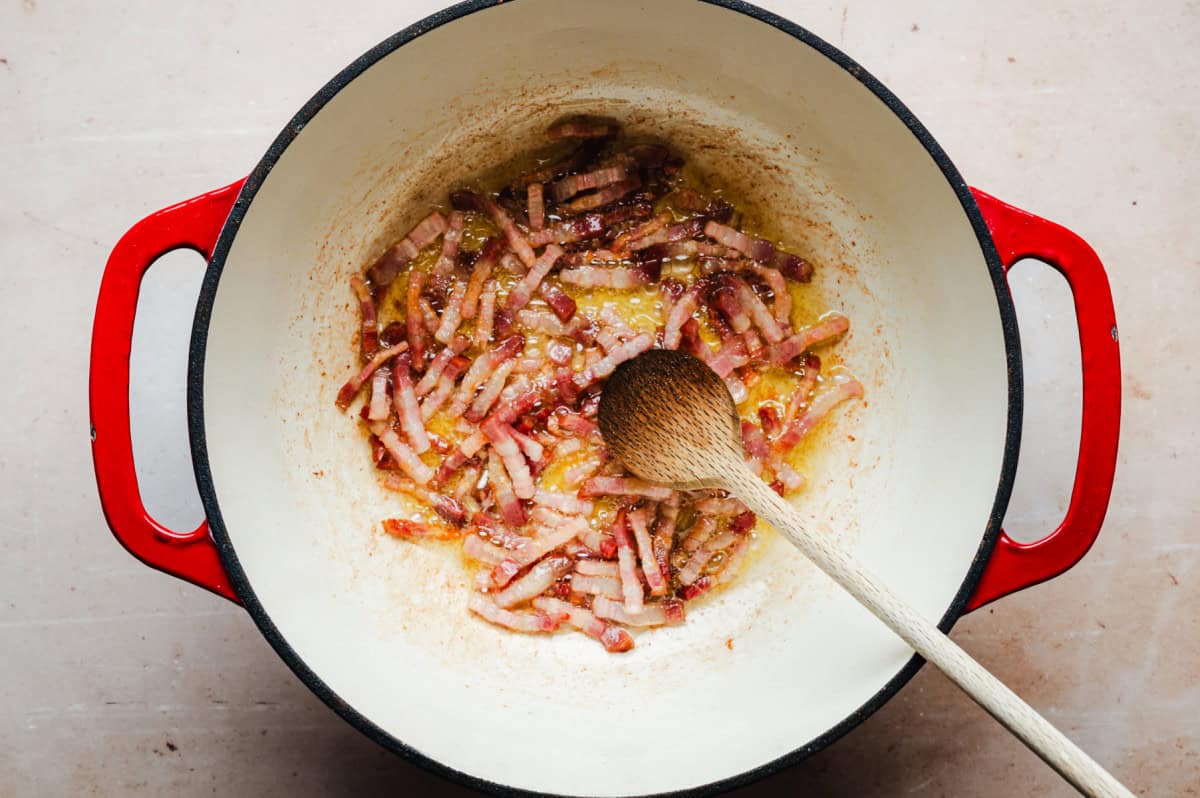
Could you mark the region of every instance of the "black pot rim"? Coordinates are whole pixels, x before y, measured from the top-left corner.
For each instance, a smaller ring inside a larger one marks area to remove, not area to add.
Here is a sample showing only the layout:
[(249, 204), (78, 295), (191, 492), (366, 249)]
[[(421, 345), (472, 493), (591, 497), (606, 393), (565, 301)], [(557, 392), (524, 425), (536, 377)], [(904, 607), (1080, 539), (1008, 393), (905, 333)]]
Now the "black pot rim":
[[(195, 476), (210, 529), (233, 588), (265, 638), (301, 681), (346, 721), (375, 742), (433, 773), (483, 792), (503, 796), (534, 796), (547, 795), (485, 780), (457, 770), (425, 756), (373, 723), (329, 688), (284, 639), (258, 599), (241, 566), (224, 523), (212, 479), (206, 443), (203, 402), (203, 382), (207, 335), (218, 284), (229, 250), (252, 201), (275, 164), (303, 127), (343, 88), (380, 59), (423, 34), (475, 12), (496, 6), (496, 0), (467, 0), (425, 18), (383, 41), (348, 65), (313, 96), (278, 135), (246, 181), (224, 225), (202, 284), (193, 326), (189, 356), (187, 412)], [(975, 233), (993, 282), (1005, 340), (1009, 383), (1007, 429), (1000, 478), (986, 529), (964, 581), (937, 626), (947, 633), (963, 613), (996, 543), (1015, 475), (1021, 428), (1023, 392), (1020, 348), (1016, 317), (998, 253), (971, 191), (951, 161), (926, 128), (897, 97), (864, 68), (835, 47), (791, 21), (740, 0), (696, 0), (754, 18), (785, 33), (822, 53), (862, 84), (895, 113), (926, 150), (953, 189)], [(777, 759), (741, 773), (700, 786), (657, 794), (661, 796), (707, 796), (744, 786), (781, 771), (823, 749), (856, 727), (897, 693), (923, 665), (923, 659), (915, 655), (864, 704), (832, 728)]]

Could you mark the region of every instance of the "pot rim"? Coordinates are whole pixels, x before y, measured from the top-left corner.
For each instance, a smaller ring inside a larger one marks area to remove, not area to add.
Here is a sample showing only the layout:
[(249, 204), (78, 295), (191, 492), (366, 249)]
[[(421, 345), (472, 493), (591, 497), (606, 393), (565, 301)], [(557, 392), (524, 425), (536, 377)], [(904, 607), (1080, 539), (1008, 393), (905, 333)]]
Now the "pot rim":
[[(422, 19), (385, 39), (349, 64), (319, 90), (286, 125), (247, 178), (227, 218), (205, 274), (194, 319), (188, 362), (187, 414), (194, 471), (199, 492), (215, 545), (237, 596), (269, 644), (302, 682), (338, 715), (376, 743), (435, 774), (477, 790), (499, 796), (542, 796), (550, 794), (500, 784), (465, 773), (428, 757), (373, 723), (333, 691), (303, 660), (283, 637), (258, 599), (238, 559), (222, 517), (211, 474), (205, 432), (203, 402), (204, 365), (208, 331), (218, 283), (233, 242), (256, 194), (283, 153), (304, 127), (337, 93), (378, 61), (423, 34), (481, 10), (495, 7), (495, 0), (465, 0)], [(751, 17), (789, 35), (827, 57), (873, 93), (904, 123), (940, 169), (957, 197), (975, 233), (994, 286), (1005, 343), (1008, 380), (1008, 413), (1000, 478), (985, 532), (962, 584), (937, 626), (947, 633), (963, 613), (996, 544), (1015, 478), (1023, 409), (1022, 363), (1016, 316), (1000, 257), (978, 206), (965, 180), (926, 128), (902, 102), (875, 77), (846, 54), (798, 24), (742, 0), (696, 0)], [(925, 661), (915, 653), (871, 698), (830, 729), (776, 759), (740, 773), (702, 785), (654, 795), (687, 798), (712, 795), (745, 786), (788, 768), (840, 739), (891, 699), (918, 671)]]

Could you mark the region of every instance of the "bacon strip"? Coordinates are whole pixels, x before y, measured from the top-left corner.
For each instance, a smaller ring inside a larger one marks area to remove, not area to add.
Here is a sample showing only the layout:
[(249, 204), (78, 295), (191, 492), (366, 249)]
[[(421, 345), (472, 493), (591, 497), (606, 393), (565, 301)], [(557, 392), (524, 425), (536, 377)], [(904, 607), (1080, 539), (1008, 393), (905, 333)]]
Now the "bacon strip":
[(672, 561), (677, 565), (684, 559), (689, 557), (703, 545), (716, 531), (717, 527), (715, 519), (709, 516), (702, 516), (697, 518), (683, 540), (676, 553), (677, 560)]
[(670, 559), (674, 543), (677, 521), (680, 509), (677, 494), (670, 501), (661, 503), (658, 518), (652, 540), (655, 559), (662, 574), (669, 579), (670, 571)]
[(753, 238), (732, 228), (715, 221), (709, 221), (705, 226), (704, 231), (705, 235), (723, 245), (734, 249), (744, 254), (750, 259), (769, 264), (774, 263), (776, 252), (774, 245), (762, 239)]
[(508, 608), (539, 595), (551, 587), (555, 581), (571, 570), (571, 561), (565, 557), (547, 557), (531, 567), (525, 575), (513, 581), (505, 588), (494, 595), (494, 601), (500, 608)]
[(767, 341), (773, 344), (778, 343), (784, 339), (784, 331), (771, 312), (744, 280), (735, 275), (730, 277), (736, 291), (736, 296), (743, 310), (747, 312), (756, 327), (760, 330)]
[(492, 571), (492, 583), (497, 587), (502, 587), (511, 580), (511, 576), (505, 578), (503, 574), (509, 570), (504, 563), (513, 563), (520, 569), (531, 564), (574, 539), (587, 528), (586, 522), (578, 518), (571, 518), (558, 527), (551, 529), (540, 529), (538, 534), (519, 548), (512, 551), (506, 559)]
[(560, 207), (571, 213), (579, 213), (598, 209), (615, 202), (630, 193), (642, 187), (642, 181), (638, 175), (634, 174), (625, 179), (605, 186), (591, 193), (582, 195)]
[(494, 267), (504, 250), (504, 245), (500, 238), (491, 238), (483, 245), (480, 256), (477, 260), (472, 271), (464, 298), (462, 313), (464, 319), (472, 319), (476, 316), (477, 305), (485, 285), (489, 279)]
[(422, 421), (428, 422), (447, 400), (455, 389), (455, 382), (459, 375), (467, 368), (470, 363), (468, 359), (461, 356), (454, 356), (443, 370), (433, 390), (425, 396), (422, 401), (420, 410)]
[(523, 506), (516, 495), (510, 478), (504, 467), (503, 458), (494, 450), (488, 455), (488, 467), (487, 471), (493, 494), (497, 505), (505, 522), (514, 526), (522, 526), (526, 521), (526, 514)]
[(565, 485), (569, 487), (574, 487), (582, 484), (595, 474), (603, 465), (602, 461), (597, 458), (591, 458), (576, 464), (566, 469), (563, 473), (562, 478)]
[(351, 276), (350, 283), (360, 304), (361, 323), (360, 344), (361, 357), (365, 361), (369, 361), (378, 349), (379, 340), (377, 315), (375, 303), (370, 290), (360, 275)]
[[(650, 534), (647, 526), (646, 513), (645, 509), (640, 507), (629, 512), (627, 516), (627, 522), (632, 531), (637, 547), (638, 555), (646, 582), (649, 587), (651, 595), (656, 596), (666, 595), (668, 591), (668, 585), (656, 559)], [(618, 537), (618, 548), (621, 541)]]
[(470, 342), (466, 337), (456, 336), (433, 358), (420, 381), (416, 384), (414, 391), (417, 397), (422, 397), (429, 393), (437, 385), (442, 374), (446, 367), (455, 356), (459, 355), (468, 348)]
[(747, 463), (755, 474), (760, 474), (771, 455), (771, 451), (766, 439), (759, 427), (748, 421), (741, 420), (741, 432), (743, 444), (747, 458)]
[(543, 281), (539, 287), (539, 292), (550, 307), (555, 316), (564, 324), (570, 321), (577, 311), (577, 303), (560, 288), (552, 283)]
[(739, 535), (731, 530), (727, 530), (721, 533), (712, 535), (691, 555), (686, 564), (677, 574), (678, 581), (684, 585), (690, 585), (699, 579), (703, 571), (715, 554), (733, 544)]
[(369, 426), (371, 432), (379, 438), (380, 442), (398, 465), (413, 481), (422, 486), (430, 482), (434, 475), (433, 470), (423, 463), (414, 451), (406, 444), (400, 440), (393, 429), (384, 422), (371, 422)]
[(612, 527), (612, 534), (616, 543), (619, 571), (622, 587), (623, 602), (627, 612), (636, 615), (643, 610), (643, 587), (637, 572), (637, 564), (632, 542), (630, 538), (625, 511), (620, 510)]
[(641, 272), (633, 268), (618, 267), (608, 268), (593, 266), (584, 266), (560, 271), (559, 278), (563, 283), (583, 288), (606, 288), (618, 290), (628, 290), (646, 285), (651, 281)]
[(454, 336), (462, 320), (463, 304), (468, 288), (465, 283), (457, 282), (454, 287), (443, 311), (438, 328), (433, 335), (435, 339), (444, 344), (448, 344)]
[(536, 504), (570, 514), (585, 515), (590, 514), (593, 508), (593, 503), (567, 494), (560, 493), (543, 488), (538, 488), (533, 496), (533, 500)]
[[(697, 512), (707, 515), (722, 516), (733, 516), (747, 511), (746, 507), (738, 498), (711, 496), (700, 500), (693, 506)], [(746, 433), (743, 429), (743, 438)]]
[(650, 334), (642, 334), (618, 346), (603, 357), (575, 376), (574, 381), (577, 387), (584, 389), (596, 382), (610, 375), (618, 365), (653, 347), (654, 339)]
[(700, 289), (693, 286), (684, 293), (671, 309), (665, 322), (663, 340), (663, 347), (669, 349), (678, 349), (681, 342), (681, 328), (687, 320), (691, 319), (699, 304), (700, 294)]
[(806, 259), (777, 250), (773, 264), (786, 278), (803, 283), (807, 283), (811, 281), (814, 271), (813, 267)]
[(531, 499), (536, 492), (529, 466), (513, 436), (511, 427), (492, 418), (481, 429), (492, 445), (493, 451), (501, 457), (505, 469), (511, 479), (514, 492), (519, 499)]
[(535, 232), (543, 229), (545, 220), (544, 194), (544, 185), (539, 182), (532, 182), (527, 188), (527, 210), (530, 229)]
[(611, 246), (613, 253), (619, 256), (624, 256), (634, 249), (633, 245), (641, 242), (648, 237), (664, 229), (671, 221), (672, 217), (670, 213), (664, 212), (653, 217), (649, 220), (633, 227), (617, 236)]
[(405, 354), (397, 358), (393, 379), (393, 398), (395, 411), (400, 423), (401, 428), (412, 445), (413, 450), (418, 454), (428, 451), (431, 445), (422, 419), (421, 410), (414, 392), (410, 374), (410, 356)]
[(569, 338), (587, 344), (594, 342), (595, 338), (595, 321), (582, 314), (577, 315), (567, 323), (563, 323), (554, 314), (544, 311), (525, 308), (517, 312), (516, 317), (519, 324), (533, 332), (538, 332), (551, 337)]
[(469, 368), (461, 383), (447, 412), (452, 419), (462, 415), (470, 404), (476, 391), (498, 366), (506, 361), (517, 357), (524, 347), (524, 336), (519, 334), (508, 337), (491, 350), (476, 358)]
[(500, 364), (490, 376), (465, 413), (463, 417), (468, 421), (477, 423), (485, 417), (499, 396), (508, 378), (517, 366), (517, 361), (510, 359)]
[(413, 367), (420, 371), (423, 367), (427, 342), (427, 332), (420, 301), (427, 274), (423, 272), (415, 271), (410, 273), (406, 294), (406, 325), (409, 348), (413, 356)]
[(583, 633), (600, 641), (608, 652), (613, 653), (629, 651), (634, 647), (633, 639), (625, 630), (601, 620), (588, 610), (555, 598), (540, 597), (533, 600), (534, 607), (548, 614), (556, 616), (563, 614), (567, 615), (566, 622)]
[(432, 242), (447, 229), (446, 219), (440, 212), (435, 210), (413, 228), (406, 237), (382, 255), (368, 271), (372, 283), (380, 290), (387, 287), (423, 248)]
[(544, 250), (542, 255), (529, 264), (530, 269), (521, 282), (514, 286), (508, 295), (505, 307), (510, 313), (515, 313), (527, 305), (535, 291), (563, 253), (561, 247), (551, 244)]
[(783, 274), (779, 270), (756, 263), (751, 264), (751, 270), (764, 281), (771, 290), (773, 297), (772, 311), (775, 321), (780, 325), (786, 328), (790, 323), (790, 316), (792, 305), (792, 297)]
[(768, 356), (771, 363), (777, 365), (785, 365), (810, 348), (826, 344), (849, 330), (849, 318), (837, 313), (830, 313), (813, 325), (801, 328), (793, 335), (770, 347)]
[(607, 561), (595, 560), (580, 560), (575, 565), (576, 573), (583, 575), (596, 576), (619, 579), (619, 567), (617, 563)]
[(674, 492), (669, 488), (655, 485), (633, 477), (596, 476), (586, 481), (578, 493), (582, 497), (591, 497), (604, 495), (641, 497), (656, 501), (667, 501), (671, 499)]
[(817, 383), (821, 368), (821, 361), (817, 356), (810, 353), (806, 356), (800, 381), (790, 398), (784, 414), (780, 420), (779, 429), (771, 438), (775, 439), (796, 418), (802, 408), (806, 406)]
[(500, 229), (508, 243), (509, 247), (515, 252), (525, 266), (532, 269), (536, 258), (533, 248), (523, 232), (517, 227), (510, 215), (493, 200), (485, 196), (482, 201), (486, 212)]
[(514, 185), (519, 188), (535, 182), (542, 183), (549, 181), (568, 173), (583, 168), (597, 155), (604, 144), (604, 140), (597, 138), (583, 140), (579, 146), (560, 161), (521, 176), (515, 181)]
[(686, 615), (684, 602), (677, 599), (670, 599), (646, 604), (639, 614), (630, 614), (623, 604), (604, 595), (599, 595), (592, 601), (592, 611), (597, 617), (634, 627), (650, 627), (682, 624), (685, 620)]
[(533, 247), (541, 247), (551, 243), (568, 244), (599, 237), (603, 235), (606, 230), (604, 214), (588, 214), (579, 217), (562, 221), (548, 226), (543, 229), (532, 234), (528, 240)]
[(464, 214), (460, 211), (455, 210), (449, 215), (447, 228), (444, 233), (441, 254), (432, 269), (432, 273), (437, 276), (442, 277), (449, 275), (454, 269), (461, 242), (465, 221)]
[(460, 535), (458, 530), (449, 528), (439, 524), (428, 523), (406, 519), (385, 519), (382, 523), (384, 531), (390, 535), (407, 540), (450, 540), (457, 539)]
[(776, 450), (786, 451), (792, 448), (838, 404), (852, 398), (861, 398), (864, 394), (864, 388), (858, 380), (844, 375), (838, 375), (834, 379), (834, 385), (816, 394), (807, 407), (788, 427), (776, 442)]
[(577, 572), (571, 579), (571, 586), (575, 592), (597, 596), (603, 596), (619, 600), (622, 596), (622, 584), (619, 577), (598, 576), (581, 574)]
[(363, 386), (372, 376), (377, 369), (393, 357), (408, 350), (408, 342), (402, 342), (394, 346), (377, 352), (367, 364), (365, 364), (339, 391), (334, 404), (344, 411), (354, 399)]
[(515, 612), (501, 608), (491, 598), (473, 591), (468, 600), (468, 609), (490, 623), (510, 630), (525, 633), (547, 633), (555, 631), (560, 623), (568, 619), (570, 614), (559, 611), (548, 612), (542, 609), (531, 612)]
[(382, 421), (387, 419), (389, 414), (389, 404), (387, 392), (387, 387), (390, 380), (390, 370), (385, 367), (377, 370), (373, 376), (371, 394), (369, 402), (367, 419), (373, 421)]
[(478, 312), (475, 322), (474, 344), (481, 349), (485, 348), (491, 340), (493, 331), (493, 325), (497, 288), (497, 282), (493, 279), (488, 281), (485, 285), (479, 301)]
[(627, 169), (623, 166), (609, 166), (585, 173), (572, 175), (565, 177), (551, 185), (551, 195), (556, 203), (562, 203), (581, 192), (606, 186), (626, 180), (628, 176)]

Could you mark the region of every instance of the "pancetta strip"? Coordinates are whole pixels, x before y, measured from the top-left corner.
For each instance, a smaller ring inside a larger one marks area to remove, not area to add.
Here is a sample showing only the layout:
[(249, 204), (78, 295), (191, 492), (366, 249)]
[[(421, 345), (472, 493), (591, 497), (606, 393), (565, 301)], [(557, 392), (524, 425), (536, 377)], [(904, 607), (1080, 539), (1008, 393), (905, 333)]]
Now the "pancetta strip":
[(622, 363), (651, 348), (654, 342), (653, 336), (649, 334), (641, 334), (615, 348), (583, 371), (577, 374), (574, 379), (576, 386), (583, 389), (608, 376)]
[(503, 251), (504, 246), (502, 241), (496, 237), (487, 241), (482, 248), (480, 257), (476, 261), (469, 279), (463, 302), (462, 315), (464, 319), (475, 319), (479, 300), (495, 266)]
[(774, 264), (776, 253), (774, 245), (762, 239), (753, 238), (732, 228), (715, 221), (709, 221), (704, 227), (704, 234), (720, 244), (734, 249), (742, 253), (752, 260), (767, 264)]
[(616, 544), (620, 578), (621, 578), (623, 602), (626, 612), (635, 615), (641, 613), (643, 606), (643, 587), (637, 571), (637, 563), (632, 541), (629, 533), (626, 515), (622, 509), (618, 514), (612, 529), (612, 534)]
[(461, 527), (465, 523), (467, 516), (466, 510), (458, 499), (426, 488), (394, 473), (387, 473), (382, 480), (382, 484), (388, 489), (408, 495), (432, 507), (438, 515), (456, 527)]
[(504, 521), (512, 526), (522, 526), (526, 521), (526, 514), (525, 509), (516, 495), (510, 478), (507, 471), (504, 467), (503, 459), (494, 448), (487, 457), (488, 467), (487, 472), (494, 499)]
[(623, 166), (611, 166), (602, 168), (589, 172), (567, 176), (551, 185), (551, 195), (556, 203), (562, 203), (581, 192), (611, 185), (624, 180), (628, 177), (628, 170)]
[(828, 343), (848, 331), (850, 325), (847, 317), (837, 313), (830, 313), (814, 325), (801, 328), (793, 335), (770, 347), (768, 357), (771, 363), (777, 365), (786, 365), (807, 350)]
[(760, 277), (771, 290), (773, 297), (772, 311), (775, 321), (786, 329), (790, 324), (790, 317), (792, 305), (792, 297), (783, 274), (779, 270), (753, 262), (751, 269), (753, 273)]
[(434, 334), (435, 340), (447, 345), (453, 338), (462, 320), (463, 302), (468, 289), (467, 284), (459, 282), (454, 285), (441, 316), (438, 328)]
[(409, 357), (406, 353), (397, 358), (393, 376), (393, 404), (401, 427), (416, 454), (421, 454), (429, 450), (431, 445), (421, 414), (421, 409), (415, 395), (411, 379)]
[(670, 575), (670, 560), (673, 549), (677, 523), (680, 509), (677, 494), (669, 501), (660, 503), (658, 517), (652, 539), (655, 558), (662, 574), (669, 579)]
[(533, 248), (523, 232), (517, 226), (508, 213), (493, 200), (485, 197), (483, 201), (484, 209), (504, 235), (510, 248), (515, 252), (525, 266), (532, 269), (536, 258)]
[(433, 358), (421, 379), (414, 387), (414, 392), (418, 398), (425, 396), (437, 385), (443, 371), (452, 359), (467, 349), (470, 344), (469, 340), (462, 336), (456, 336)]
[(642, 497), (654, 501), (669, 501), (674, 493), (670, 488), (655, 485), (633, 477), (596, 476), (586, 481), (578, 493), (582, 497), (591, 497), (605, 495)]
[(400, 440), (393, 429), (384, 422), (371, 422), (369, 426), (372, 434), (376, 435), (389, 454), (401, 469), (416, 483), (423, 486), (430, 482), (434, 475), (434, 471), (422, 462), (415, 452), (406, 444)]
[(642, 183), (641, 178), (634, 174), (623, 180), (609, 184), (593, 192), (579, 196), (561, 207), (571, 213), (578, 213), (595, 210), (615, 202), (641, 187)]
[(646, 604), (638, 615), (629, 613), (621, 602), (602, 594), (596, 597), (592, 603), (592, 610), (596, 617), (613, 621), (624, 625), (643, 628), (650, 627), (682, 624), (685, 620), (686, 615), (684, 602), (677, 599), (670, 599)]
[(567, 623), (582, 632), (600, 641), (608, 652), (613, 653), (629, 651), (634, 647), (633, 639), (625, 630), (601, 620), (588, 610), (555, 598), (539, 597), (533, 600), (534, 607), (555, 618), (565, 614)]
[(681, 330), (684, 323), (692, 317), (699, 305), (700, 289), (695, 286), (686, 291), (672, 307), (664, 325), (663, 347), (667, 349), (678, 349), (681, 342)]
[(544, 185), (539, 182), (533, 182), (527, 188), (527, 210), (530, 230), (535, 232), (543, 229), (545, 221), (544, 192)]
[(468, 600), (468, 609), (486, 621), (509, 630), (525, 633), (547, 633), (555, 631), (559, 624), (568, 619), (569, 614), (561, 611), (548, 612), (542, 609), (531, 611), (512, 611), (501, 608), (490, 597), (473, 591)]
[(501, 363), (516, 357), (524, 347), (524, 336), (517, 334), (509, 337), (499, 343), (491, 350), (477, 357), (470, 366), (459, 387), (447, 412), (451, 418), (457, 418), (463, 414), (470, 405), (477, 390)]
[(559, 321), (565, 324), (569, 322), (577, 311), (577, 303), (560, 288), (551, 282), (542, 281), (539, 286), (539, 292)]
[(819, 378), (821, 367), (820, 358), (810, 353), (806, 357), (800, 379), (790, 398), (784, 414), (780, 420), (778, 432), (771, 436), (774, 440), (785, 430), (799, 414), (803, 407), (807, 406)]
[(622, 596), (622, 584), (619, 577), (597, 576), (576, 573), (571, 580), (572, 590), (579, 593), (597, 596), (603, 596), (619, 600)]
[(491, 340), (493, 332), (493, 324), (497, 291), (497, 282), (493, 279), (488, 281), (485, 285), (478, 304), (478, 311), (475, 321), (475, 330), (473, 338), (475, 346), (480, 349), (486, 348)]
[[(654, 550), (646, 519), (646, 509), (639, 507), (629, 512), (627, 516), (627, 523), (633, 534), (641, 567), (651, 594), (655, 596), (667, 595), (668, 589), (666, 578), (660, 569)], [(620, 542), (618, 537), (618, 548)]]
[(771, 312), (746, 282), (739, 277), (733, 275), (731, 279), (736, 291), (737, 298), (742, 308), (748, 315), (767, 341), (773, 344), (778, 343), (784, 339), (784, 330)]
[(818, 393), (814, 396), (806, 409), (793, 421), (776, 441), (777, 451), (788, 451), (793, 447), (838, 404), (852, 398), (861, 398), (864, 394), (863, 386), (857, 379), (843, 375), (837, 375), (833, 380), (833, 385)]
[(470, 363), (467, 358), (460, 356), (454, 356), (443, 370), (433, 390), (425, 396), (421, 403), (420, 411), (422, 420), (427, 423), (443, 405), (455, 390), (455, 382), (461, 373), (466, 370)]
[(505, 383), (517, 365), (517, 360), (510, 359), (503, 362), (489, 376), (481, 389), (465, 412), (463, 417), (468, 421), (477, 423), (485, 417), (499, 396), (504, 387)]
[(340, 409), (345, 410), (354, 399), (368, 379), (370, 379), (376, 370), (390, 359), (408, 350), (408, 342), (402, 342), (394, 346), (376, 352), (372, 359), (359, 370), (339, 391), (335, 403)]
[(482, 430), (492, 445), (494, 452), (499, 454), (512, 483), (514, 493), (521, 499), (531, 499), (536, 491), (528, 463), (512, 435), (511, 427), (493, 419), (483, 425)]
[(547, 557), (534, 565), (522, 576), (513, 581), (505, 588), (494, 594), (493, 599), (500, 608), (509, 608), (519, 603), (529, 600), (550, 588), (555, 581), (571, 570), (571, 562), (567, 557)]
[(695, 582), (702, 574), (705, 568), (716, 553), (733, 544), (738, 537), (737, 533), (730, 530), (712, 536), (690, 556), (687, 563), (677, 574), (678, 581), (684, 585), (689, 585)]
[(465, 220), (462, 212), (456, 210), (451, 212), (448, 218), (447, 228), (444, 233), (441, 254), (432, 269), (434, 276), (444, 277), (450, 274), (454, 270), (461, 242)]
[(372, 377), (372, 385), (367, 418), (372, 421), (382, 421), (387, 419), (390, 413), (388, 392), (388, 386), (391, 376), (389, 368), (385, 367), (377, 370)]
[(361, 276), (356, 274), (351, 277), (350, 282), (352, 287), (359, 302), (361, 322), (360, 343), (360, 350), (362, 359), (368, 362), (378, 349), (379, 340), (377, 314), (375, 302), (370, 290)]
[(404, 270), (422, 249), (433, 241), (447, 229), (447, 221), (440, 211), (435, 210), (414, 227), (407, 236), (381, 256), (368, 271), (371, 281), (378, 291), (385, 288)]
[(529, 271), (519, 283), (509, 292), (505, 305), (507, 311), (514, 314), (526, 306), (539, 286), (541, 282), (553, 267), (563, 251), (559, 246), (551, 244), (544, 250), (542, 255), (530, 264)]
[(492, 570), (492, 584), (497, 587), (504, 587), (512, 578), (503, 576), (509, 569), (504, 563), (514, 563), (519, 569), (533, 563), (577, 537), (583, 530), (587, 529), (587, 523), (580, 518), (570, 518), (560, 526), (552, 529), (543, 528), (538, 530), (538, 534), (531, 538), (521, 547), (512, 551), (507, 558)]
[(385, 519), (382, 523), (383, 531), (392, 536), (411, 541), (418, 540), (453, 540), (459, 538), (461, 533), (457, 530), (437, 523), (430, 523), (408, 519)]

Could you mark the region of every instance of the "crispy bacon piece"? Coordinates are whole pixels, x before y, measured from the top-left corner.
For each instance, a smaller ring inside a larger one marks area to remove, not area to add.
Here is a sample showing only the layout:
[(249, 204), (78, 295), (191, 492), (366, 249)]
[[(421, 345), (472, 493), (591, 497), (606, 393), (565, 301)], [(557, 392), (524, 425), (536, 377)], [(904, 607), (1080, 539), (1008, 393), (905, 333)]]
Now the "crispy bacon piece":
[(532, 234), (529, 238), (530, 244), (535, 247), (540, 247), (551, 243), (568, 244), (599, 237), (603, 235), (606, 230), (604, 214), (588, 214), (578, 217), (562, 221), (548, 226), (543, 229)]
[(521, 602), (529, 600), (550, 588), (554, 582), (571, 570), (571, 562), (567, 557), (548, 557), (533, 565), (524, 575), (508, 584), (505, 588), (494, 595), (494, 601), (502, 608), (508, 608)]
[(542, 281), (539, 287), (539, 292), (559, 321), (565, 324), (569, 322), (577, 311), (577, 303), (560, 288), (552, 283)]
[(861, 398), (864, 394), (863, 386), (857, 379), (843, 375), (837, 375), (832, 386), (816, 394), (807, 407), (787, 428), (776, 441), (776, 450), (781, 451), (790, 450), (818, 423), (838, 404), (852, 398)]
[(643, 587), (637, 571), (637, 563), (632, 541), (629, 532), (625, 509), (620, 509), (617, 514), (611, 532), (616, 544), (620, 579), (621, 579), (623, 600), (626, 611), (631, 614), (639, 614), (643, 607)]
[(383, 528), (386, 533), (392, 536), (408, 540), (448, 540), (457, 539), (460, 535), (459, 531), (442, 525), (405, 519), (385, 519), (382, 523)]
[(423, 486), (430, 482), (434, 475), (433, 470), (423, 463), (417, 455), (410, 447), (400, 440), (393, 429), (384, 422), (372, 422), (368, 425), (372, 433), (376, 436), (399, 467), (403, 471), (416, 483)]
[(767, 341), (774, 344), (783, 340), (785, 334), (784, 329), (776, 320), (771, 312), (746, 282), (736, 275), (731, 275), (730, 279), (736, 291), (736, 297), (742, 308), (750, 317), (756, 327), (760, 330)]
[(669, 349), (679, 349), (682, 337), (682, 326), (691, 319), (699, 304), (700, 288), (692, 287), (686, 291), (672, 307), (667, 317), (664, 328), (663, 347)]
[(493, 329), (493, 324), (497, 291), (497, 284), (494, 279), (487, 282), (480, 297), (477, 316), (475, 322), (474, 345), (481, 349), (485, 348), (491, 340)]
[(397, 357), (393, 377), (393, 403), (401, 428), (410, 442), (414, 451), (419, 454), (429, 450), (431, 445), (421, 415), (421, 411), (414, 392), (410, 374), (410, 356), (406, 353)]
[(592, 611), (596, 617), (635, 627), (650, 627), (682, 624), (685, 620), (686, 615), (684, 602), (677, 599), (670, 599), (645, 604), (641, 612), (637, 614), (629, 613), (623, 604), (601, 593), (592, 601)]
[(532, 268), (536, 257), (530, 242), (523, 232), (519, 229), (509, 214), (492, 199), (484, 197), (482, 201), (484, 209), (503, 234), (509, 246), (517, 255), (527, 268)]
[(619, 133), (619, 124), (614, 120), (605, 118), (584, 116), (580, 115), (565, 118), (555, 123), (548, 128), (546, 134), (550, 140), (568, 139), (578, 139), (611, 138)]
[(527, 188), (527, 210), (530, 230), (535, 231), (543, 230), (545, 219), (544, 196), (544, 185), (539, 182), (532, 182)]
[(345, 410), (358, 394), (362, 387), (378, 368), (395, 356), (408, 350), (408, 342), (402, 342), (396, 345), (377, 352), (368, 363), (363, 366), (339, 391), (335, 403), (340, 409)]
[(468, 609), (490, 623), (510, 630), (525, 633), (547, 633), (555, 631), (560, 624), (569, 618), (569, 614), (556, 609), (550, 612), (540, 609), (530, 612), (512, 611), (501, 608), (489, 597), (473, 591), (468, 600)]
[(435, 210), (413, 228), (406, 237), (382, 255), (368, 271), (372, 284), (380, 291), (388, 286), (410, 263), (424, 247), (431, 243), (447, 229), (447, 221), (440, 211)]
[(623, 180), (609, 184), (593, 192), (580, 196), (561, 206), (566, 211), (572, 213), (580, 213), (599, 209), (614, 202), (639, 189), (642, 185), (641, 178), (635, 174)]
[[(639, 507), (627, 513), (627, 523), (633, 534), (637, 547), (638, 555), (643, 573), (651, 595), (657, 596), (667, 595), (668, 587), (666, 579), (655, 556), (653, 545), (647, 524), (645, 508)], [(620, 549), (620, 541), (618, 537), (618, 552)]]
[(654, 501), (667, 501), (671, 499), (674, 492), (669, 488), (655, 485), (633, 477), (596, 476), (586, 481), (578, 493), (582, 497), (592, 497), (605, 495), (620, 496), (628, 496), (644, 498)]
[(379, 341), (377, 316), (375, 303), (370, 290), (360, 275), (353, 275), (350, 281), (352, 287), (359, 302), (361, 318), (360, 349), (363, 361), (369, 361), (378, 349)]
[(615, 237), (610, 248), (616, 256), (623, 256), (634, 250), (638, 244), (644, 241), (647, 237), (659, 232), (671, 223), (672, 215), (666, 211), (658, 214), (647, 221), (633, 227)]
[(419, 370), (423, 369), (428, 335), (420, 302), (422, 290), (427, 276), (425, 272), (415, 271), (410, 273), (406, 294), (406, 326), (409, 349), (413, 356), (413, 367)]
[(563, 253), (561, 247), (551, 244), (544, 250), (542, 255), (530, 264), (530, 270), (524, 277), (509, 293), (505, 305), (507, 311), (514, 314), (527, 305), (535, 291)]
[(455, 380), (469, 367), (470, 362), (467, 358), (460, 356), (453, 356), (443, 370), (433, 390), (423, 398), (420, 409), (422, 421), (428, 422), (441, 407), (455, 390)]
[(808, 349), (828, 343), (849, 330), (849, 319), (838, 313), (830, 313), (813, 325), (801, 328), (793, 335), (770, 347), (768, 356), (771, 363), (777, 365), (786, 365)]

